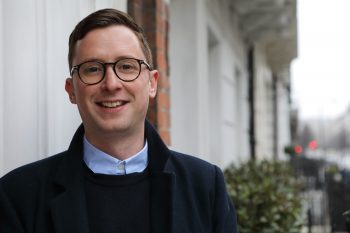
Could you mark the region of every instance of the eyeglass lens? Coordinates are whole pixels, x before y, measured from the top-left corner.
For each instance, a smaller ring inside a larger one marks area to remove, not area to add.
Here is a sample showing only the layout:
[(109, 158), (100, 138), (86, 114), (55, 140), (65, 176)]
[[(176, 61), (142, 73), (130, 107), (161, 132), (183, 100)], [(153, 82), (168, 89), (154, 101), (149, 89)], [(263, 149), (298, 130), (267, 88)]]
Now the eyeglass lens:
[[(88, 84), (92, 84), (100, 82), (104, 77), (106, 69), (106, 64), (101, 63), (96, 61), (90, 61), (84, 63), (80, 65), (78, 73), (83, 82)], [(125, 81), (131, 81), (137, 78), (140, 73), (141, 66), (138, 60), (128, 58), (120, 60), (113, 64), (112, 63), (115, 74), (122, 80)]]

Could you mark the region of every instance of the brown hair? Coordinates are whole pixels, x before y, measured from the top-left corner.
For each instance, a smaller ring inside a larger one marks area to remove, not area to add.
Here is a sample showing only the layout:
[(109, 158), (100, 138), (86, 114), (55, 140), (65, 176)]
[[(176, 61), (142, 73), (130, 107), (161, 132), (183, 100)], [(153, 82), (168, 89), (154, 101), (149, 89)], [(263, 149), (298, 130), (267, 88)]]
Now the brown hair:
[(90, 14), (78, 23), (70, 35), (69, 40), (69, 50), (68, 57), (69, 69), (73, 68), (72, 67), (72, 62), (75, 50), (75, 46), (78, 40), (82, 39), (91, 31), (98, 28), (102, 28), (107, 27), (113, 25), (123, 25), (127, 27), (132, 30), (140, 41), (141, 48), (148, 62), (152, 68), (153, 66), (152, 56), (150, 47), (143, 33), (143, 29), (127, 14), (121, 11), (114, 9), (102, 9)]

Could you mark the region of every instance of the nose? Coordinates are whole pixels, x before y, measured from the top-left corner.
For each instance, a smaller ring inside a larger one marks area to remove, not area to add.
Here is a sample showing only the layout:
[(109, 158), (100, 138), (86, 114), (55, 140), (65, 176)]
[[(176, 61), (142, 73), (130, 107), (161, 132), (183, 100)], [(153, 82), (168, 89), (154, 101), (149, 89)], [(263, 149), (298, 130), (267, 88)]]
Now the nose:
[(122, 87), (122, 80), (119, 79), (116, 75), (112, 67), (113, 66), (107, 66), (106, 68), (104, 80), (102, 82), (102, 87), (107, 90), (109, 91), (113, 91)]

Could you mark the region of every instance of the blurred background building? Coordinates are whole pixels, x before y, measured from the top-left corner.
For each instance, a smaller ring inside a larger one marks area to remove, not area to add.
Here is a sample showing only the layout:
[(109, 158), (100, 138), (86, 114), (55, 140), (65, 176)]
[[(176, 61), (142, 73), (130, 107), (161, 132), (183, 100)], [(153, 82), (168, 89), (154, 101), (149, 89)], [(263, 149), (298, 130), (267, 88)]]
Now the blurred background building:
[(69, 34), (77, 22), (91, 12), (103, 8), (115, 8), (130, 13), (144, 28), (152, 48), (156, 67), (161, 73), (157, 98), (151, 105), (148, 117), (155, 125), (163, 138), (173, 149), (192, 154), (224, 167), (233, 162), (239, 163), (252, 157), (261, 158), (284, 158), (284, 147), (291, 144), (290, 115), (291, 106), (290, 97), (290, 63), (297, 55), (296, 0), (100, 0), (2, 0), (0, 6), (0, 175), (20, 165), (40, 159), (66, 149), (74, 132), (81, 121), (75, 106), (71, 105), (64, 90), (64, 81), (69, 75), (67, 60)]

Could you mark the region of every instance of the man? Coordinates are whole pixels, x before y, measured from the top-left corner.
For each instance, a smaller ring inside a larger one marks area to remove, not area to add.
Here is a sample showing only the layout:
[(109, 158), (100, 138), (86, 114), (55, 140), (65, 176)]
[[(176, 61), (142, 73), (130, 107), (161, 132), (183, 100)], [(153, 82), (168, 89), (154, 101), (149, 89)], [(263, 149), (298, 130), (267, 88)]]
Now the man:
[(236, 227), (235, 210), (227, 195), (222, 173), (219, 168), (197, 158), (172, 151), (167, 148), (151, 125), (145, 120), (150, 98), (154, 98), (157, 90), (158, 71), (152, 68), (152, 55), (141, 29), (127, 14), (113, 9), (104, 9), (91, 14), (81, 21), (75, 28), (69, 38), (69, 53), (68, 57), (71, 77), (66, 80), (65, 88), (72, 103), (77, 105), (83, 122), (75, 134), (67, 151), (14, 170), (0, 179), (0, 233), (32, 233), (36, 232), (79, 233), (140, 233), (162, 233), (237, 232)]

